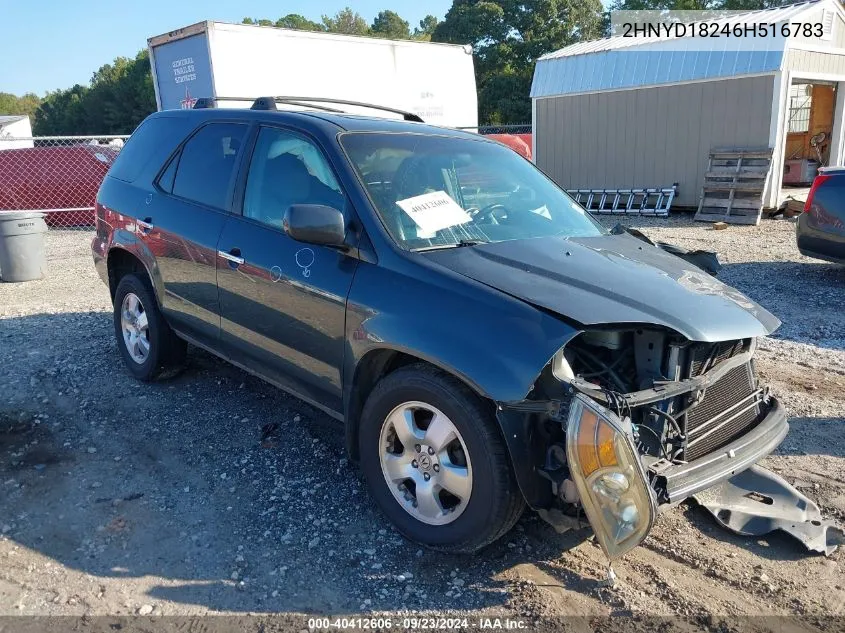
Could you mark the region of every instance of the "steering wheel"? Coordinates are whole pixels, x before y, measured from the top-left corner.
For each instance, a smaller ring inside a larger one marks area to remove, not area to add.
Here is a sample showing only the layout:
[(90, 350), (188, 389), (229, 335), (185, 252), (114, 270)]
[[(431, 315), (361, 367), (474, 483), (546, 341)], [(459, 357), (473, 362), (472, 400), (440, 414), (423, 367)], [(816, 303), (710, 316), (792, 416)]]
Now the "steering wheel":
[(475, 222), (481, 219), (489, 218), (490, 224), (499, 224), (498, 219), (495, 214), (498, 209), (507, 213), (507, 209), (502, 203), (493, 203), (480, 208), (469, 208), (467, 211)]

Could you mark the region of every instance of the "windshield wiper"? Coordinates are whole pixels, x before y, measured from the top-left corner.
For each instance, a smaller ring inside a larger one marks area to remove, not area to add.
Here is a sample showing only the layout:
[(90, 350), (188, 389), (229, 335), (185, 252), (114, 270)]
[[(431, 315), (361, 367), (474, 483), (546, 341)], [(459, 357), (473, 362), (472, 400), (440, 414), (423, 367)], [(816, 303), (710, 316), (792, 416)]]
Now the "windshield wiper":
[(452, 248), (475, 246), (488, 243), (476, 240), (466, 239), (462, 239), (457, 242), (437, 245), (427, 246), (413, 249), (413, 252), (420, 252)]

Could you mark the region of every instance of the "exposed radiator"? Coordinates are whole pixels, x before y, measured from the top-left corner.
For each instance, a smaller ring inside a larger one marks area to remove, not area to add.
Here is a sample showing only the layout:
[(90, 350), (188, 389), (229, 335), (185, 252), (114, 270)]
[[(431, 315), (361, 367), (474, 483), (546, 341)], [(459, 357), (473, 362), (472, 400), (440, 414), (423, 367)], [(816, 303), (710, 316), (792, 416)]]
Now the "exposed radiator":
[[(684, 459), (692, 461), (732, 441), (752, 428), (763, 418), (762, 398), (754, 373), (753, 366), (750, 362), (733, 369), (706, 390), (703, 400), (684, 416), (687, 439)], [(743, 350), (745, 346), (742, 340), (695, 347), (690, 355), (689, 376), (696, 376), (721, 361), (730, 358)]]
[(732, 357), (745, 349), (745, 341), (741, 339), (739, 340), (722, 342), (709, 344), (705, 343), (696, 344), (692, 349), (690, 353), (688, 375), (690, 377), (696, 377), (705, 371), (717, 364)]

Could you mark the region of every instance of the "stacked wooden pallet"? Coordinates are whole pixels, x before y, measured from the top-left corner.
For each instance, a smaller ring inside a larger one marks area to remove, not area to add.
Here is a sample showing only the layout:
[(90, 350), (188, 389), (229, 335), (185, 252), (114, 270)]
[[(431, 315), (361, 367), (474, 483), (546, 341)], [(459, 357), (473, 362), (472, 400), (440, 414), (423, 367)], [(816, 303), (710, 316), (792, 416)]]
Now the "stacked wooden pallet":
[(710, 156), (695, 221), (717, 221), (738, 224), (758, 224), (762, 213), (763, 195), (771, 173), (772, 149), (712, 149)]

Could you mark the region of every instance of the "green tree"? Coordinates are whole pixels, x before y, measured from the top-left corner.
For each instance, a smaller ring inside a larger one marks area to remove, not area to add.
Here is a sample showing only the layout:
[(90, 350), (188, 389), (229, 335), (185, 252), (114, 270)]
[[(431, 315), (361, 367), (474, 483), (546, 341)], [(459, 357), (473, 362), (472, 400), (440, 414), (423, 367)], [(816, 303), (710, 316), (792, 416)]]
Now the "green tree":
[(409, 39), (411, 35), (409, 23), (401, 18), (397, 13), (389, 10), (383, 10), (376, 16), (370, 29), (372, 35), (389, 39)]
[(794, 0), (615, 0), (609, 4), (609, 11), (628, 10), (653, 10), (657, 11), (672, 10), (743, 10), (750, 11), (776, 7), (794, 3)]
[(42, 101), (35, 112), (34, 131), (37, 135), (100, 134), (122, 134), (131, 133), (143, 119), (156, 109), (149, 59), (147, 50), (142, 50), (134, 59), (119, 57), (110, 64), (104, 65), (94, 73), (89, 86), (76, 85), (69, 89), (50, 92)]
[(33, 126), (33, 134), (40, 135), (86, 134), (85, 110), (83, 101), (87, 93), (87, 88), (78, 84), (71, 88), (47, 93), (35, 114), (35, 120)]
[(439, 22), (435, 16), (431, 15), (428, 15), (419, 22), (419, 27), (415, 27), (412, 38), (423, 41), (430, 41), (436, 29)]
[(273, 21), (265, 18), (260, 19), (247, 17), (242, 20), (242, 24), (250, 25), (267, 26), (273, 26), (275, 25)]
[(322, 15), (322, 22), (326, 31), (334, 33), (354, 35), (368, 35), (370, 29), (365, 19), (359, 14), (349, 7), (347, 7), (337, 12), (333, 17)]
[(603, 8), (600, 0), (454, 0), (444, 20), (437, 25), (431, 40), (471, 45), (475, 53), (480, 122), (487, 124), (524, 123), (531, 120), (530, 88), (535, 60), (543, 54), (580, 41), (595, 39), (601, 36), (603, 31)]
[(27, 93), (20, 97), (9, 93), (0, 92), (0, 115), (23, 115), (32, 116), (40, 103), (39, 97), (32, 93)]
[(324, 31), (325, 27), (321, 24), (308, 19), (299, 14), (289, 14), (275, 21), (275, 27), (312, 31)]
[(612, 11), (627, 10), (631, 11), (650, 10), (700, 10), (711, 9), (715, 3), (711, 0), (615, 0), (609, 4), (608, 9)]

